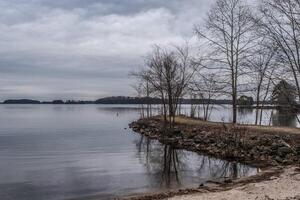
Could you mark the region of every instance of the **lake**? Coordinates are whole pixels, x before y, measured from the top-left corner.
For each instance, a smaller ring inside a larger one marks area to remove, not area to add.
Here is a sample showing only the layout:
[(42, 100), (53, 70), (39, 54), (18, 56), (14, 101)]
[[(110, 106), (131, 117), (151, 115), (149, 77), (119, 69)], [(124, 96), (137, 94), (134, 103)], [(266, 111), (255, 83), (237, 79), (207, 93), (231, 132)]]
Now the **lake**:
[[(300, 114), (294, 113), (287, 111), (281, 111), (269, 109), (263, 109), (262, 112), (261, 125), (273, 126), (292, 127), (300, 127), (300, 123), (299, 123), (298, 119), (300, 119)], [(210, 113), (210, 121), (221, 122), (231, 122), (232, 118), (232, 110), (230, 105), (215, 105)], [(255, 124), (256, 109), (238, 108), (237, 113), (237, 120), (239, 124)], [(182, 105), (181, 113), (185, 115), (190, 116), (191, 110), (191, 105)], [(200, 117), (202, 117), (203, 109), (201, 104), (199, 108)], [(198, 115), (198, 109), (196, 109), (197, 113), (196, 118)], [(261, 111), (259, 110), (259, 116)], [(260, 118), (257, 120), (260, 121)]]
[[(176, 150), (169, 146), (165, 146), (156, 141), (150, 140), (132, 132), (127, 126), (130, 122), (139, 118), (139, 106), (103, 105), (0, 105), (0, 200), (45, 200), (86, 199), (109, 199), (128, 195), (162, 191), (175, 188), (197, 187), (208, 180), (223, 179), (223, 178), (249, 176), (257, 173), (257, 169), (237, 163), (233, 163), (204, 156), (182, 150)], [(164, 157), (168, 157), (167, 161)]]

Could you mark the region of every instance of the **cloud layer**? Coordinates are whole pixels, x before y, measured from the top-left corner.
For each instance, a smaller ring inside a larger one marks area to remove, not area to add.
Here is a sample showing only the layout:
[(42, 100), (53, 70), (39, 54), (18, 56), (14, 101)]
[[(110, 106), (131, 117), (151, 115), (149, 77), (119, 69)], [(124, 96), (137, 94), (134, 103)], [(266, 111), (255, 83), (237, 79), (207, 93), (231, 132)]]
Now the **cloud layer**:
[(1, 11), (0, 16), (0, 99), (15, 98), (34, 98), (43, 100), (52, 99), (96, 99), (100, 97), (114, 95), (134, 95), (130, 85), (133, 81), (128, 79), (128, 73), (142, 64), (142, 56), (148, 52), (153, 44), (162, 44), (179, 43), (191, 37), (193, 33), (192, 29), (195, 23), (200, 23), (212, 0), (188, 0), (184, 1), (178, 0), (165, 1), (153, 0), (65, 0), (56, 1), (50, 0), (2, 0), (0, 4)]

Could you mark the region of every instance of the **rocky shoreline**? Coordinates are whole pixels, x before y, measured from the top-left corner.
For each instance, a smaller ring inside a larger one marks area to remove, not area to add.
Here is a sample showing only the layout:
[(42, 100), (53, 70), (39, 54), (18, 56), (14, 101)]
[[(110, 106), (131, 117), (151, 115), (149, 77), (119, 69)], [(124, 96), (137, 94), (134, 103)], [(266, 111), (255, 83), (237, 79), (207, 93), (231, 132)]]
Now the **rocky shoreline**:
[(198, 188), (164, 192), (153, 194), (146, 194), (138, 196), (127, 197), (121, 199), (130, 200), (143, 200), (166, 199), (172, 197), (186, 195), (215, 193), (232, 190), (238, 187), (242, 187), (253, 184), (275, 179), (274, 178), (281, 180), (280, 175), (284, 173), (284, 169), (290, 169), (300, 165), (300, 129), (286, 129), (266, 127), (258, 127), (238, 125), (234, 126), (230, 124), (204, 122), (181, 116), (171, 131), (164, 124), (160, 116), (147, 119), (141, 119), (130, 124), (130, 128), (135, 132), (143, 135), (151, 139), (159, 140), (163, 144), (171, 145), (175, 148), (179, 149), (183, 149), (225, 160), (240, 162), (263, 170), (255, 176), (242, 178), (225, 182), (213, 183), (209, 182), (203, 185)]
[(253, 166), (261, 168), (286, 165), (294, 165), (300, 163), (300, 134), (293, 134), (268, 131), (253, 131), (245, 126), (234, 126), (227, 124), (217, 124), (214, 126), (204, 124), (198, 125), (190, 125), (177, 123), (174, 127), (172, 131), (166, 129), (160, 117), (155, 117), (148, 119), (141, 119), (130, 124), (130, 128), (134, 131), (150, 138), (159, 140), (161, 143), (171, 145), (175, 148), (188, 150), (226, 160), (241, 162)]

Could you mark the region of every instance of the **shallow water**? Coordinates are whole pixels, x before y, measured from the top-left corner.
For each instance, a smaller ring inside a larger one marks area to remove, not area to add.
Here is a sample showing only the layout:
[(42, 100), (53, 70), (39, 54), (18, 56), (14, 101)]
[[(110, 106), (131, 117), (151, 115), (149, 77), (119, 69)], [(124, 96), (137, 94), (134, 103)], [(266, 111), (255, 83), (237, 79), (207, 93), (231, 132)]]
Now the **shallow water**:
[(52, 200), (75, 199), (108, 199), (120, 196), (165, 190), (171, 188), (195, 187), (208, 180), (229, 177), (247, 176), (256, 174), (257, 170), (247, 166), (215, 159), (182, 150), (175, 150), (171, 147), (162, 145), (157, 142), (146, 139), (128, 129), (128, 124), (139, 117), (139, 110), (137, 106), (83, 105), (0, 105), (0, 200)]

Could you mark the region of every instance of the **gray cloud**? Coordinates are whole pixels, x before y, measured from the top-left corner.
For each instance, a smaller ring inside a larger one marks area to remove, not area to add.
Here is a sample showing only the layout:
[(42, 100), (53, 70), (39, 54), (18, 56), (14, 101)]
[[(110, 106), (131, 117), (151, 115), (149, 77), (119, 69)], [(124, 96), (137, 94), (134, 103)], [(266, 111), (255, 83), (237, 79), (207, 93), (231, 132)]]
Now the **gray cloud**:
[(0, 4), (1, 11), (0, 16), (0, 90), (1, 94), (0, 99), (28, 97), (27, 98), (51, 99), (58, 98), (94, 99), (110, 95), (134, 95), (130, 85), (133, 81), (128, 79), (128, 72), (142, 64), (142, 56), (148, 52), (153, 44), (162, 44), (179, 43), (192, 36), (193, 25), (200, 22), (207, 9), (212, 1), (208, 0), (175, 0), (171, 1), (147, 0), (64, 0), (57, 1), (49, 0), (2, 0)]

